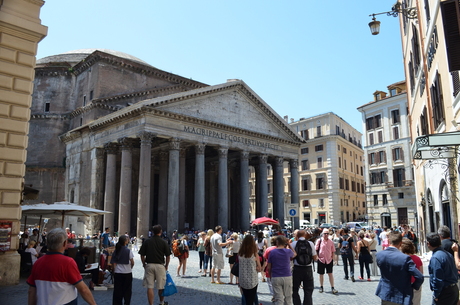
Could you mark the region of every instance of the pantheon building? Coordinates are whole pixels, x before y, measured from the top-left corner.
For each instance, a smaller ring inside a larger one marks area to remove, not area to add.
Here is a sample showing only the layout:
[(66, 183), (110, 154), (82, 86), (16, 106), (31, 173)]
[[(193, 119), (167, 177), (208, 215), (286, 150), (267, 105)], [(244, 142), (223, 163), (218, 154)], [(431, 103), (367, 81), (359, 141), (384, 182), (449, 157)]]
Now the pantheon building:
[[(246, 84), (240, 80), (229, 80), (225, 83), (212, 86), (160, 70), (139, 59), (124, 53), (100, 49), (84, 49), (47, 57), (37, 61), (30, 125), (28, 154), (25, 185), (39, 191), (38, 199), (24, 203), (68, 201), (112, 212), (104, 217), (86, 220), (87, 233), (107, 227), (114, 231), (146, 236), (152, 225), (159, 223), (166, 230), (193, 228), (202, 230), (220, 225), (225, 229), (248, 230), (251, 218), (269, 215), (283, 222), (285, 217), (285, 186), (290, 192), (289, 197), (293, 203), (298, 203), (298, 153), (302, 140), (281, 117)], [(269, 198), (268, 168), (273, 172), (273, 196)], [(249, 173), (255, 171), (255, 185), (249, 183)], [(255, 207), (250, 205), (250, 193), (256, 193)], [(287, 177), (284, 168), (289, 170)]]

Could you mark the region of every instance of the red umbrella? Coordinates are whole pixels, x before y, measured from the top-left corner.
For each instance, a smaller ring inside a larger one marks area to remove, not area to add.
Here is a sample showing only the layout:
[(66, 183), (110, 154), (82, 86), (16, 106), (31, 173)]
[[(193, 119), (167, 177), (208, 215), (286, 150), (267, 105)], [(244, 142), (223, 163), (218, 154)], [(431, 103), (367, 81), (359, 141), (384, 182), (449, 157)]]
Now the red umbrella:
[(265, 217), (255, 218), (251, 223), (251, 225), (274, 225), (279, 224), (279, 222), (271, 218)]

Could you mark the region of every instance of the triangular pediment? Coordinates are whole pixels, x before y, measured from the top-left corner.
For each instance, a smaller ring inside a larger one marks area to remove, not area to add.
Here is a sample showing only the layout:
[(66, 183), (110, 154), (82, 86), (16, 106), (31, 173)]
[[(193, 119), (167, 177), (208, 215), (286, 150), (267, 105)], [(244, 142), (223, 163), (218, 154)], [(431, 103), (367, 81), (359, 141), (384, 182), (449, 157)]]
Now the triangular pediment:
[(207, 87), (176, 94), (156, 99), (148, 100), (141, 102), (144, 106), (149, 106), (156, 109), (211, 122), (253, 132), (267, 135), (289, 141), (301, 142), (301, 139), (281, 117), (258, 96), (242, 81), (234, 81), (223, 84)]

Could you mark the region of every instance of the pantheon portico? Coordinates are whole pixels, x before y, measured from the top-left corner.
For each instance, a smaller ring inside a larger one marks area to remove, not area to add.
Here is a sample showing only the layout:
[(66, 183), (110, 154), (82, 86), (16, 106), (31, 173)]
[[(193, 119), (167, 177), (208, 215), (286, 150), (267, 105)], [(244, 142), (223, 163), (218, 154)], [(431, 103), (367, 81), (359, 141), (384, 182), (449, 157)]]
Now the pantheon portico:
[[(275, 112), (242, 81), (237, 80), (226, 83), (155, 98), (139, 102), (74, 129), (60, 137), (66, 146), (66, 192), (77, 202), (82, 200), (78, 196), (90, 196), (90, 201), (103, 201), (104, 209), (113, 213), (104, 217), (103, 227), (117, 228), (121, 235), (125, 232), (146, 236), (151, 225), (159, 222), (166, 231), (188, 227), (202, 230), (219, 224), (226, 230), (231, 228), (245, 230), (249, 229), (250, 217), (249, 196), (250, 192), (249, 173), (251, 165), (256, 171), (256, 217), (267, 215), (268, 209), (267, 165), (271, 165), (274, 174), (273, 189), (273, 217), (284, 221), (284, 185), (290, 183), (291, 201), (298, 203), (298, 150), (302, 140), (279, 115)], [(283, 166), (286, 161), (290, 164), (290, 182), (283, 179)]]

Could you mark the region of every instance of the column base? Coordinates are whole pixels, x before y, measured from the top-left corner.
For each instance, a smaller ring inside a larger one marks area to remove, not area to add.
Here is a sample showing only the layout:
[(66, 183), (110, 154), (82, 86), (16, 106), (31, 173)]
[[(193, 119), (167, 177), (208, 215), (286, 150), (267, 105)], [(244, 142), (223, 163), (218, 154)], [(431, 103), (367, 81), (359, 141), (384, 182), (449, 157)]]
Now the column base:
[(0, 252), (0, 286), (15, 285), (19, 284), (20, 274), (20, 265), (21, 257), (16, 250), (12, 250), (5, 252)]

